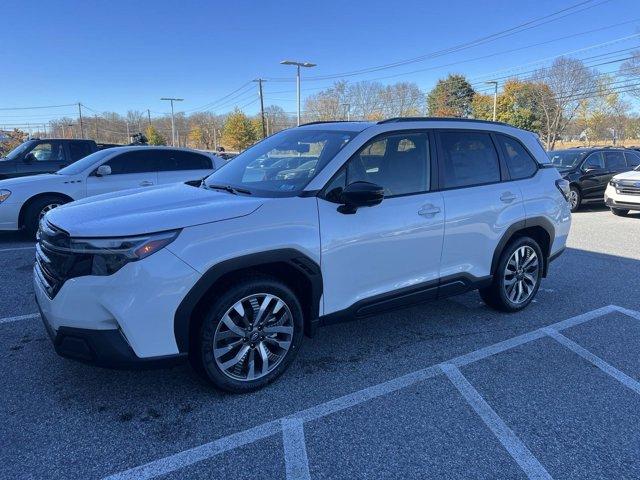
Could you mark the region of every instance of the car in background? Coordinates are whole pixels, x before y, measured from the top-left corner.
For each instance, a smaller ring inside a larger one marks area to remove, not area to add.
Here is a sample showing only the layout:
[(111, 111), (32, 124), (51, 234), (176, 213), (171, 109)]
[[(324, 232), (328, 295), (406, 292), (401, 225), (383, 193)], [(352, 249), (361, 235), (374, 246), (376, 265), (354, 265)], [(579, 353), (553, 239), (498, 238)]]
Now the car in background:
[(111, 144), (97, 144), (94, 140), (74, 139), (32, 139), (24, 142), (0, 159), (0, 179), (2, 179), (46, 173), (53, 173), (97, 151), (115, 146)]
[(224, 161), (217, 156), (187, 149), (164, 147), (129, 146), (111, 148), (98, 151), (52, 174), (45, 174), (28, 177), (0, 180), (0, 230), (14, 230), (25, 229), (32, 237), (36, 233), (40, 219), (50, 210), (63, 204), (87, 197), (129, 189), (150, 188), (159, 185), (180, 182), (193, 182), (197, 183), (221, 166)]
[(615, 175), (632, 170), (640, 164), (640, 153), (631, 149), (615, 148), (573, 148), (548, 152), (551, 162), (560, 172), (563, 177), (570, 182), (571, 191), (569, 198), (572, 212), (577, 211), (584, 202), (602, 202), (605, 191), (609, 182)]
[(632, 171), (623, 173), (615, 176), (610, 180), (604, 195), (605, 203), (614, 215), (621, 216), (627, 215), (631, 210), (636, 211), (640, 211), (640, 165)]

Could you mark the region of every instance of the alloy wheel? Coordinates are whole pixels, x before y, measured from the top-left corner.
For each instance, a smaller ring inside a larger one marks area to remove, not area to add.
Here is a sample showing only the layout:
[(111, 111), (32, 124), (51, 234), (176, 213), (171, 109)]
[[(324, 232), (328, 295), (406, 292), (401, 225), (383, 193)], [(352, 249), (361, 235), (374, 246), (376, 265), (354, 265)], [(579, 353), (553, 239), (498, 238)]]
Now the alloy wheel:
[(273, 371), (283, 360), (291, 347), (294, 332), (293, 319), (290, 309), (283, 300), (272, 294), (260, 293), (244, 297), (227, 310), (216, 328), (213, 339), (213, 355), (220, 370), (231, 379), (242, 381), (251, 381), (261, 378)]
[(42, 208), (42, 210), (40, 212), (38, 220), (41, 221), (44, 216), (47, 213), (51, 210), (61, 205), (58, 203), (51, 203)]
[(539, 279), (540, 271), (540, 266), (538, 256), (533, 248), (527, 245), (525, 245), (516, 249), (510, 257), (505, 268), (503, 286), (505, 294), (510, 301), (515, 304), (520, 304), (528, 300), (532, 295)]
[(576, 209), (578, 205), (579, 197), (578, 192), (572, 189), (569, 193), (569, 202), (572, 210)]

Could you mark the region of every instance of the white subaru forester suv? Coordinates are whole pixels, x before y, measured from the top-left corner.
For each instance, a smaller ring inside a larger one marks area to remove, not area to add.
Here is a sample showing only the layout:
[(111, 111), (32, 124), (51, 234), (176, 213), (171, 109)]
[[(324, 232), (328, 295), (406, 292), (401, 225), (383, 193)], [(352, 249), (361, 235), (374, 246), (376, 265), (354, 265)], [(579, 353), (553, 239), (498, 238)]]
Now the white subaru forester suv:
[(563, 251), (571, 223), (567, 182), (560, 177), (534, 134), (499, 123), (455, 119), (399, 118), (377, 122), (333, 122), (309, 124), (280, 132), (253, 146), (204, 180), (199, 187), (184, 183), (95, 197), (70, 203), (48, 212), (40, 224), (34, 275), (36, 297), (46, 327), (60, 355), (105, 366), (126, 366), (186, 357), (219, 388), (239, 393), (261, 387), (279, 376), (292, 361), (304, 338), (320, 325), (347, 318), (357, 318), (478, 288), (484, 301), (493, 308), (513, 313), (527, 306), (534, 297), (551, 261)]

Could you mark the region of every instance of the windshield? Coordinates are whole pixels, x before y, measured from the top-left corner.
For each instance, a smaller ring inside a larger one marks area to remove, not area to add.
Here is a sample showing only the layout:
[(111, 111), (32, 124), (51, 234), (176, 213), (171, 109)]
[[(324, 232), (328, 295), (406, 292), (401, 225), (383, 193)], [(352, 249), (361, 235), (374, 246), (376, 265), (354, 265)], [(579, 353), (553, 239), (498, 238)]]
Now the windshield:
[(76, 175), (81, 173), (95, 164), (113, 153), (112, 149), (105, 149), (96, 152), (85, 157), (60, 170), (55, 173), (62, 175)]
[(576, 167), (584, 156), (584, 152), (579, 150), (565, 150), (563, 151), (554, 151), (548, 152), (549, 157), (553, 165), (559, 168), (572, 168)]
[(358, 132), (326, 130), (292, 129), (283, 131), (268, 138), (248, 149), (208, 177), (205, 182), (205, 186), (228, 186), (249, 191), (252, 194), (260, 196), (293, 196), (298, 194), (309, 182)]
[(13, 160), (17, 158), (24, 152), (30, 149), (34, 143), (33, 141), (28, 141), (19, 145), (6, 155), (5, 159), (8, 160)]

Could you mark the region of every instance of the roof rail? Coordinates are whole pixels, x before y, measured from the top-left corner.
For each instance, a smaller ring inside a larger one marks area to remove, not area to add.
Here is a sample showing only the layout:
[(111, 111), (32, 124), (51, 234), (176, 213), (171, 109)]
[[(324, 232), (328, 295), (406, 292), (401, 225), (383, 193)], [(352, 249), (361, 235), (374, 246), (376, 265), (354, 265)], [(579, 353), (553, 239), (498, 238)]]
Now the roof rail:
[(485, 123), (497, 125), (512, 126), (508, 124), (503, 122), (496, 122), (488, 120), (484, 120), (467, 118), (443, 117), (396, 117), (383, 120), (377, 122), (377, 124), (396, 123), (404, 122), (421, 121), (451, 121), (464, 122)]
[(318, 124), (333, 123), (343, 123), (350, 122), (352, 121), (344, 120), (327, 120), (323, 121), (315, 121), (302, 124), (298, 125), (301, 126), (314, 125)]

